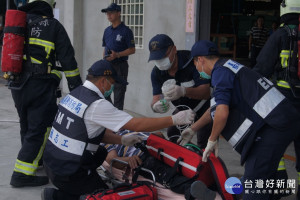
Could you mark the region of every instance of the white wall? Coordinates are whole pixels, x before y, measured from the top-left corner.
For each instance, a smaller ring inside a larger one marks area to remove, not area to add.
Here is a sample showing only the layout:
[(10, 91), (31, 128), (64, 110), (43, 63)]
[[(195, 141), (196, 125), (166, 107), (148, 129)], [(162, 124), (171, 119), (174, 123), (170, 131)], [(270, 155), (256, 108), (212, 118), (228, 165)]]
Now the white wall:
[[(83, 48), (82, 50), (84, 34), (83, 36), (84, 30), (82, 29), (83, 23), (83, 4), (82, 0), (62, 0), (58, 1), (58, 0), (56, 2), (56, 7), (59, 11), (59, 20), (63, 25), (67, 32), (75, 51), (75, 57), (78, 64), (78, 68), (82, 76), (83, 68)], [(63, 75), (63, 78), (60, 85), (63, 89), (63, 93), (67, 93), (69, 92), (66, 79)], [(82, 78), (84, 79), (83, 75)]]
[(150, 104), (152, 100), (152, 92), (151, 79), (150, 77), (153, 66), (148, 62), (149, 54), (148, 44), (152, 37), (161, 33), (169, 35), (173, 40), (178, 49), (185, 49), (185, 1), (179, 0), (152, 0), (150, 1), (144, 1), (144, 50), (137, 50), (135, 55), (132, 55), (129, 60), (130, 67), (129, 74), (129, 84), (125, 101), (125, 108), (132, 111), (148, 116), (162, 116), (157, 114), (154, 114), (150, 107)]
[[(169, 35), (173, 40), (178, 49), (185, 49), (186, 45), (185, 20), (185, 9), (186, 1), (182, 0), (144, 0), (144, 49), (137, 49), (135, 54), (129, 57), (129, 71), (128, 84), (125, 100), (125, 109), (147, 116), (162, 116), (153, 113), (150, 107), (152, 99), (152, 89), (150, 76), (153, 66), (148, 61), (149, 54), (148, 43), (153, 36), (163, 33)], [(101, 9), (106, 7), (110, 4), (110, 0), (62, 0), (57, 2), (57, 7), (60, 8), (60, 21), (64, 24), (74, 46), (76, 55), (82, 78), (84, 80), (87, 73), (87, 69), (96, 61), (102, 58), (103, 49), (102, 44), (102, 38), (104, 30), (109, 24), (105, 14), (101, 13)], [(73, 17), (76, 21), (72, 24), (71, 20)], [(80, 25), (80, 17), (82, 15), (82, 24)]]

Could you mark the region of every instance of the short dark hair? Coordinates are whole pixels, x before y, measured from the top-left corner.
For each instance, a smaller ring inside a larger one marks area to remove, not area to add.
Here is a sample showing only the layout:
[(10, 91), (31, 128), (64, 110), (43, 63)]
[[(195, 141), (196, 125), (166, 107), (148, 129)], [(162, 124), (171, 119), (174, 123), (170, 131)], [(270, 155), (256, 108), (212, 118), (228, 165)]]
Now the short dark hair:
[(257, 17), (257, 20), (261, 18), (262, 19), (264, 19), (264, 16), (260, 15)]
[(105, 77), (103, 76), (99, 76), (89, 75), (89, 73), (86, 77), (86, 81), (87, 80), (91, 82), (94, 83), (100, 79), (101, 77)]
[(207, 55), (209, 56), (204, 56), (205, 58), (209, 60), (213, 60), (219, 58), (219, 56), (217, 55)]

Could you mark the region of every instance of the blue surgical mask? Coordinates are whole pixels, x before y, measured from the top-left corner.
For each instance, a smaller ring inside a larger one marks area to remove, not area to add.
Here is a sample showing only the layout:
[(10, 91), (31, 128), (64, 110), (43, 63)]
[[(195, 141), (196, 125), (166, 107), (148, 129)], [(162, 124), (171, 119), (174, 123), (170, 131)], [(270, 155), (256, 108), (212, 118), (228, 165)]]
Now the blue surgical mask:
[(211, 79), (211, 76), (207, 74), (203, 71), (201, 72), (199, 72), (201, 78), (206, 79)]
[(106, 79), (110, 84), (111, 85), (110, 90), (104, 92), (104, 97), (109, 97), (113, 91), (114, 89), (114, 84), (112, 84)]
[(203, 67), (202, 65), (202, 70), (203, 71), (199, 72), (201, 78), (206, 79), (211, 79), (211, 76), (204, 72)]

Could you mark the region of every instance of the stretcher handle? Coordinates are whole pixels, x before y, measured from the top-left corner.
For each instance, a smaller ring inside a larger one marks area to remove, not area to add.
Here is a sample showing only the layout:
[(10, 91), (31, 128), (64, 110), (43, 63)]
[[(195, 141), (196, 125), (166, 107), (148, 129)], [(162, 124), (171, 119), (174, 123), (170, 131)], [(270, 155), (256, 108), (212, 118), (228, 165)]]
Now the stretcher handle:
[[(110, 164), (110, 172), (113, 178), (115, 179), (115, 178), (112, 172), (112, 166), (114, 162), (118, 162), (129, 166), (128, 162), (121, 160), (120, 160), (116, 158), (112, 159), (112, 160)], [(141, 167), (140, 170), (142, 170), (149, 173), (150, 174), (151, 174), (153, 181), (154, 186), (156, 184), (156, 180), (154, 174), (151, 170)]]

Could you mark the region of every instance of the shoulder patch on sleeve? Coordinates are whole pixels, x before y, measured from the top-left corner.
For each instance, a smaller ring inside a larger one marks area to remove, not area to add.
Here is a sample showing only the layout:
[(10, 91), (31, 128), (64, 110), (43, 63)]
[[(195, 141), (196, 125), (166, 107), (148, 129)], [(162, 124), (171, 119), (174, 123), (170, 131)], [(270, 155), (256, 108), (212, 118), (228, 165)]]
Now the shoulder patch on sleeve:
[(228, 68), (236, 74), (242, 67), (245, 67), (239, 63), (234, 61), (230, 59), (223, 65), (223, 66)]

